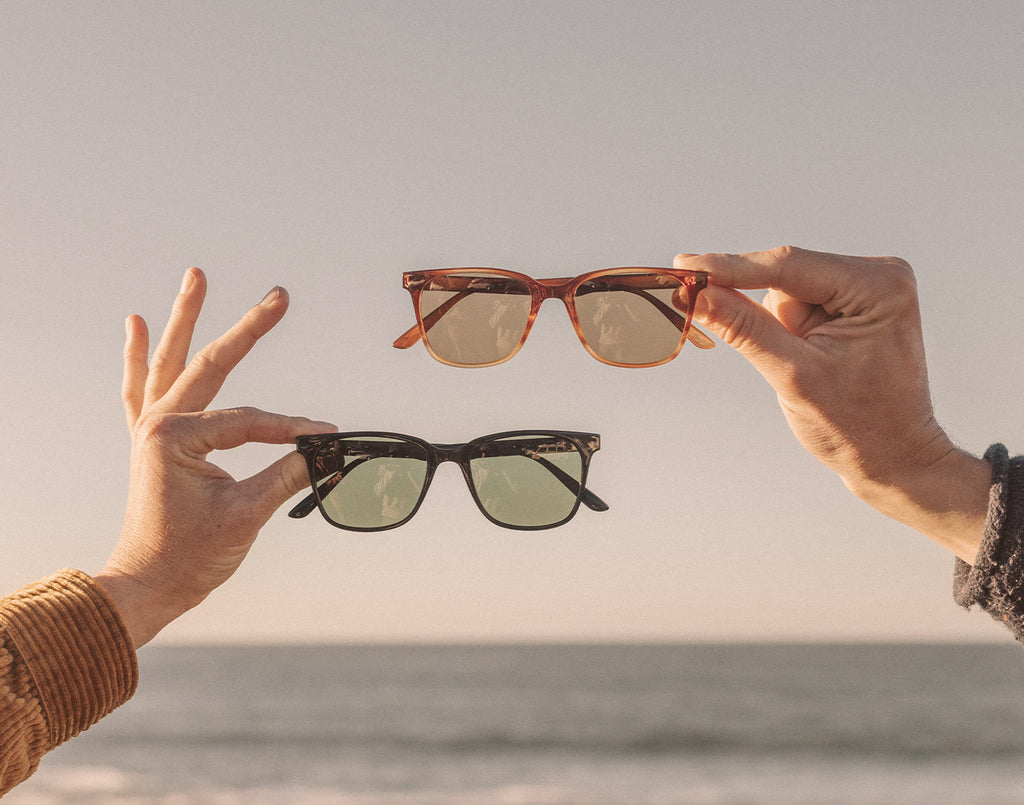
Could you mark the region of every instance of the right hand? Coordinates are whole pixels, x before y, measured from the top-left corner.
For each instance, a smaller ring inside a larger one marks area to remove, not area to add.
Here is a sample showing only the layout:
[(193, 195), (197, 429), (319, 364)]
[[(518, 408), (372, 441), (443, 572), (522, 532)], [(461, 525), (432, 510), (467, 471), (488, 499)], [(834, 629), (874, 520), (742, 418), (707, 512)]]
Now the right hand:
[(206, 280), (200, 269), (189, 269), (152, 362), (148, 360), (148, 330), (140, 316), (128, 317), (123, 396), (132, 444), (128, 504), (120, 538), (104, 569), (94, 577), (114, 599), (136, 647), (148, 641), (165, 625), (198, 603), (233, 574), (247, 553), (262, 526), (282, 503), (309, 484), (303, 459), (294, 450), (250, 478), (238, 481), (208, 460), (209, 453), (253, 442), (289, 444), (299, 435), (336, 430), (328, 423), (270, 413), (253, 408), (205, 411), (230, 372), (264, 334), (284, 316), (289, 300), (283, 288), (275, 288), (231, 329), (187, 361), (193, 330), (205, 297)]

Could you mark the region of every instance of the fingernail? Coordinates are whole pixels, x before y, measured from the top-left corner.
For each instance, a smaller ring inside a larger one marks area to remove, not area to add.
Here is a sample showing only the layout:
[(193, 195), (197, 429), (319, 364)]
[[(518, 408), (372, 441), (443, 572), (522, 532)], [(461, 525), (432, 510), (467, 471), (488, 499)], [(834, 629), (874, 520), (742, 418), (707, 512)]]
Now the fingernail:
[(179, 293), (185, 293), (191, 288), (195, 281), (195, 271), (191, 268), (185, 272)]
[(262, 305), (270, 305), (279, 297), (281, 290), (281, 286), (276, 286), (266, 294), (259, 304)]

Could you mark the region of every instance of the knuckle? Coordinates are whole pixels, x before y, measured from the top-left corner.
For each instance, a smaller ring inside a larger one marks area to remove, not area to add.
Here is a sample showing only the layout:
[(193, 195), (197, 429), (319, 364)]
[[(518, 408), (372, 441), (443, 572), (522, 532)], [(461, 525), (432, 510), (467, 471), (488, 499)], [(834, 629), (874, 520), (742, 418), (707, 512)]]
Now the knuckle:
[(137, 442), (144, 443), (165, 444), (176, 439), (180, 433), (183, 419), (180, 415), (156, 413), (147, 413), (139, 418), (135, 426), (134, 436)]
[(876, 281), (883, 287), (886, 294), (895, 300), (910, 304), (916, 304), (917, 296), (917, 286), (916, 275), (909, 263), (899, 258), (887, 258), (880, 265), (879, 275)]
[(148, 359), (148, 351), (141, 348), (129, 340), (123, 348), (122, 353), (125, 361), (131, 363), (145, 363)]
[(164, 373), (172, 373), (170, 372), (180, 373), (182, 366), (180, 362), (176, 361), (161, 353), (157, 353), (153, 357), (150, 363), (150, 370), (152, 374), (158, 375)]
[(805, 254), (805, 250), (792, 245), (784, 245), (767, 250), (768, 253), (775, 262), (781, 264), (788, 264), (801, 257)]
[(243, 421), (247, 424), (251, 424), (258, 420), (263, 411), (255, 407), (246, 405), (235, 407), (230, 409), (231, 415)]
[(207, 349), (204, 349), (194, 355), (191, 362), (192, 371), (202, 376), (210, 376), (220, 378), (226, 377), (231, 369), (223, 363), (215, 351)]
[(772, 287), (780, 287), (783, 283), (784, 275), (794, 270), (794, 265), (806, 256), (806, 250), (790, 245), (785, 245), (771, 248), (765, 253), (768, 257), (768, 263), (769, 269), (773, 275), (767, 283)]
[(899, 258), (889, 257), (886, 264), (890, 266), (891, 272), (898, 283), (905, 287), (916, 290), (916, 276), (914, 270), (908, 262)]

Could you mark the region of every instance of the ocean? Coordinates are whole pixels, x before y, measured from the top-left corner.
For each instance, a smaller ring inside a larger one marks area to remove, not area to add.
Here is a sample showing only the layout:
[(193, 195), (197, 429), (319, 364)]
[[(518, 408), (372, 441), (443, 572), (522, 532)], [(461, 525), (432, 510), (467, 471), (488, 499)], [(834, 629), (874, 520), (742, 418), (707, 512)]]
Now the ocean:
[(5, 805), (64, 803), (131, 805), (728, 805), (1024, 803), (1024, 650), (1008, 640), (1005, 645), (713, 645), (149, 647), (140, 652), (142, 682), (130, 704), (46, 757), (35, 776), (4, 798)]

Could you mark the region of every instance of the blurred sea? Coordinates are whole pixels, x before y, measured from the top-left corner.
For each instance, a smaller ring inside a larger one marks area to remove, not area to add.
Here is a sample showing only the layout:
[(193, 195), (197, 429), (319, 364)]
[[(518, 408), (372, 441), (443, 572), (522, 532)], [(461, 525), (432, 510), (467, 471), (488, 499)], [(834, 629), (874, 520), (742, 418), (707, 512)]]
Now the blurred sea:
[(51, 803), (199, 805), (600, 805), (895, 803), (1024, 803), (1024, 651), (1008, 640), (1006, 645), (682, 645), (668, 646), (150, 647), (141, 651), (142, 680), (138, 694), (126, 707), (45, 758), (36, 775), (5, 798), (5, 805)]

